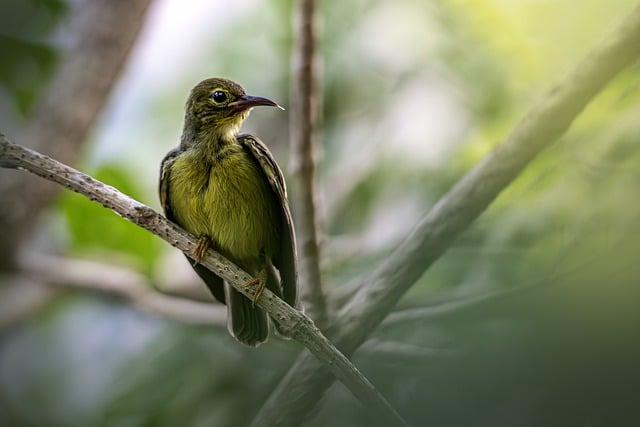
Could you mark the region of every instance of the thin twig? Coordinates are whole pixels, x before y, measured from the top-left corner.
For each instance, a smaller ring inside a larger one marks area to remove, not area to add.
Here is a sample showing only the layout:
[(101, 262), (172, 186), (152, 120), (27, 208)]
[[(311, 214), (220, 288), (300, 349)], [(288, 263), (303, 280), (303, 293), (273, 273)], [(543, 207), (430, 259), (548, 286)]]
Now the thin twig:
[[(68, 164), (74, 164), (82, 150), (80, 149), (93, 123), (106, 102), (142, 27), (151, 0), (92, 0), (73, 7), (69, 23), (71, 30), (69, 48), (63, 54), (52, 80), (40, 98), (28, 127), (20, 138), (36, 150), (43, 151)], [(0, 243), (0, 270), (12, 268), (19, 247), (30, 234), (39, 215), (53, 200), (58, 191), (56, 186), (37, 181), (32, 177), (27, 178), (0, 171), (0, 229), (4, 231)]]
[(354, 356), (360, 360), (365, 359), (377, 363), (382, 363), (392, 365), (400, 365), (410, 367), (420, 366), (427, 362), (436, 358), (448, 357), (456, 354), (456, 350), (446, 349), (439, 349), (429, 348), (418, 345), (403, 342), (382, 340), (374, 338), (368, 340), (359, 348)]
[[(578, 263), (566, 267), (569, 255), (583, 243), (582, 235), (576, 235), (564, 251), (556, 259), (551, 273), (519, 285), (507, 288), (500, 288), (477, 294), (446, 299), (429, 306), (407, 308), (391, 312), (381, 324), (379, 328), (407, 327), (408, 323), (418, 322), (422, 323), (449, 316), (458, 315), (463, 311), (485, 304), (496, 303), (511, 298), (516, 298), (530, 292), (538, 291), (554, 286), (564, 279), (576, 274), (588, 267), (593, 267), (608, 261), (606, 254), (610, 252), (616, 247), (622, 245), (627, 235), (622, 235), (612, 241), (604, 248)], [(633, 224), (640, 218), (640, 213), (635, 213)], [(610, 144), (607, 148), (608, 153), (615, 151)], [(560, 270), (560, 266), (565, 266)]]
[[(96, 180), (91, 177), (39, 153), (9, 142), (4, 135), (0, 134), (0, 167), (26, 170), (46, 179), (62, 185), (97, 202), (135, 224), (155, 234), (190, 256), (194, 257), (198, 240), (147, 206)], [(327, 339), (307, 316), (291, 307), (266, 288), (257, 301), (257, 305), (269, 313), (271, 317), (281, 325), (282, 332), (290, 336), (304, 345), (377, 417), (390, 425), (406, 425), (399, 415), (376, 389), (338, 349)], [(251, 276), (213, 250), (209, 250), (201, 263), (249, 298), (253, 298), (256, 287), (251, 285)]]
[(317, 204), (315, 182), (315, 155), (319, 114), (318, 68), (316, 46), (315, 0), (300, 0), (297, 5), (296, 29), (297, 41), (294, 53), (293, 72), (295, 76), (292, 93), (292, 108), (290, 122), (291, 166), (295, 187), (292, 193), (297, 235), (300, 246), (300, 260), (302, 293), (305, 309), (320, 328), (324, 328), (328, 321), (326, 296), (323, 290), (320, 263), (320, 246), (318, 234)]
[[(414, 230), (382, 265), (363, 280), (360, 289), (341, 310), (329, 331), (329, 335), (346, 354), (351, 354), (382, 321), (405, 293), (491, 203), (509, 185), (537, 154), (560, 137), (589, 102), (611, 79), (640, 56), (640, 6), (638, 6), (606, 40), (599, 45), (536, 105), (529, 111), (506, 139), (458, 182), (431, 210), (418, 224)], [(310, 412), (333, 381), (322, 365), (317, 363), (308, 353), (303, 353), (294, 363), (253, 421), (263, 426), (283, 426), (296, 425)]]

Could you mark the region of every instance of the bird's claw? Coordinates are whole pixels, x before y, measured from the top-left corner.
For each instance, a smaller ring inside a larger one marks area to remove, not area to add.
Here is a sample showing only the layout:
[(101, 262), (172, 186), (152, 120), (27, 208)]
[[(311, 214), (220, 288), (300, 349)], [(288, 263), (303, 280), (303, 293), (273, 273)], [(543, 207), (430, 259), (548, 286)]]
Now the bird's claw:
[(202, 236), (198, 241), (193, 253), (195, 260), (199, 262), (203, 260), (208, 250), (211, 246), (211, 241), (208, 236)]
[(265, 271), (261, 271), (255, 278), (247, 282), (247, 286), (256, 287), (253, 293), (252, 302), (252, 306), (254, 307), (262, 294), (266, 286), (267, 280)]

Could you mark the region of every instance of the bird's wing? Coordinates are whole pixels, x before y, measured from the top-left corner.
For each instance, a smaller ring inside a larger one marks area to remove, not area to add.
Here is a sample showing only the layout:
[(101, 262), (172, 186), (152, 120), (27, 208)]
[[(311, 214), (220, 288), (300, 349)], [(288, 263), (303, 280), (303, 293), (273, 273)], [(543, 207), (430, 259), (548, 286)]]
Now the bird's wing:
[[(172, 209), (169, 190), (171, 169), (176, 159), (181, 152), (179, 148), (175, 148), (169, 152), (162, 161), (160, 170), (159, 191), (160, 201), (166, 217), (171, 221), (177, 223), (175, 216)], [(224, 290), (223, 281), (221, 278), (211, 271), (191, 258), (187, 257), (190, 263), (196, 272), (205, 283), (215, 298), (219, 301), (224, 304), (226, 301)]]
[(159, 185), (159, 192), (160, 202), (166, 217), (171, 221), (175, 223), (175, 218), (173, 213), (169, 196), (169, 179), (172, 166), (180, 152), (179, 148), (175, 148), (167, 153), (161, 163)]
[(254, 136), (248, 135), (238, 135), (238, 141), (257, 161), (268, 181), (280, 207), (282, 222), (284, 226), (279, 250), (273, 260), (274, 266), (279, 270), (284, 300), (293, 307), (299, 308), (297, 277), (296, 244), (293, 222), (289, 207), (286, 186), (283, 174), (266, 145)]

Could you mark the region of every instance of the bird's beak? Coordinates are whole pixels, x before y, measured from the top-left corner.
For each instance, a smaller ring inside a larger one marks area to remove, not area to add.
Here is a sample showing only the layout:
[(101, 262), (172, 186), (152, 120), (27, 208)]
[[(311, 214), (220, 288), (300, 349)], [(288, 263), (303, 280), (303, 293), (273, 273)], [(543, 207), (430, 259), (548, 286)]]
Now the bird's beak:
[(259, 106), (270, 106), (279, 108), (283, 110), (285, 109), (273, 101), (269, 99), (263, 97), (244, 95), (237, 100), (228, 104), (229, 107), (233, 108), (235, 112), (241, 112), (254, 107)]

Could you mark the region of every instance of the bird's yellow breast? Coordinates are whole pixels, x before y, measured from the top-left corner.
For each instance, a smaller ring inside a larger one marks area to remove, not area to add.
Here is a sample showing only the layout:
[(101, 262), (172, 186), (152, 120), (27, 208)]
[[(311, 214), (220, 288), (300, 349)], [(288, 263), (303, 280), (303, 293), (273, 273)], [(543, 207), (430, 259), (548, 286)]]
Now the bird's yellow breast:
[(218, 159), (206, 160), (197, 151), (187, 151), (178, 156), (171, 168), (169, 191), (172, 211), (178, 223), (189, 232), (197, 236), (209, 236), (213, 241), (216, 248), (236, 262), (253, 264), (263, 252), (268, 256), (272, 255), (277, 246), (280, 224), (277, 203), (267, 181), (259, 167), (243, 148), (238, 144), (225, 148), (225, 155)]

